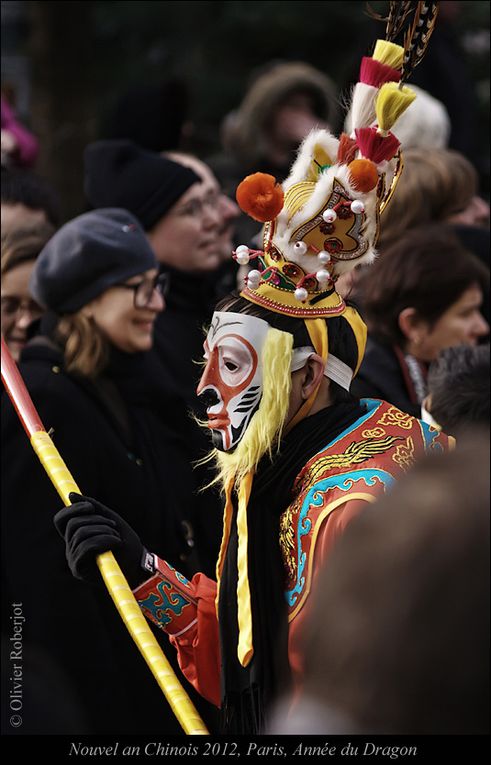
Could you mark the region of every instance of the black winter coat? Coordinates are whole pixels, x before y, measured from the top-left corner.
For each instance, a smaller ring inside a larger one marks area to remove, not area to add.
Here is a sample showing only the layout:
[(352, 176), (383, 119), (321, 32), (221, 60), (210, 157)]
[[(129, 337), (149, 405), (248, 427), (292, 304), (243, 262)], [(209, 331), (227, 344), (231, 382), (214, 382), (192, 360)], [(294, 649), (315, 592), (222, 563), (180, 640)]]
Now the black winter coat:
[(360, 369), (351, 386), (351, 393), (360, 398), (375, 398), (385, 400), (405, 412), (419, 418), (421, 414), (421, 407), (417, 401), (410, 381), (408, 372), (401, 364), (393, 348), (379, 341), (373, 337), (369, 337), (364, 357)]
[[(185, 435), (194, 467), (194, 481), (201, 489), (210, 483), (216, 473), (208, 466), (195, 464), (210, 452), (212, 445), (210, 434), (199, 427), (189, 413), (206, 420), (205, 407), (195, 392), (203, 369), (199, 363), (202, 359), (205, 328), (210, 324), (216, 301), (235, 286), (235, 270), (227, 264), (216, 272), (199, 275), (170, 270), (170, 289), (166, 301), (166, 310), (157, 317), (154, 338), (154, 353), (168, 373), (162, 380), (168, 393), (178, 397), (180, 404), (175, 420), (180, 420), (177, 431)], [(215, 488), (199, 492), (195, 505), (194, 527), (197, 553), (202, 571), (214, 579), (222, 531), (223, 500)]]
[[(73, 579), (65, 560), (64, 545), (52, 523), (53, 514), (63, 505), (31, 447), (5, 392), (2, 397), (2, 554), (4, 602), (22, 602), (28, 646), (54, 664), (66, 680), (67, 694), (76, 696), (79, 715), (59, 728), (64, 698), (59, 698), (46, 722), (46, 733), (83, 732), (101, 733), (182, 732), (120, 618), (104, 586), (91, 586)], [(194, 482), (185, 444), (178, 437), (175, 425), (178, 403), (163, 399), (161, 386), (146, 365), (150, 354), (127, 355), (115, 353), (104, 379), (96, 384), (65, 372), (60, 351), (36, 339), (23, 353), (20, 369), (46, 430), (53, 429), (53, 440), (83, 493), (98, 499), (121, 514), (138, 533), (144, 545), (188, 575), (192, 573), (183, 559), (187, 549), (181, 523), (192, 510)], [(167, 656), (176, 667), (174, 648), (161, 640)], [(25, 720), (22, 732), (29, 732), (29, 719)]]

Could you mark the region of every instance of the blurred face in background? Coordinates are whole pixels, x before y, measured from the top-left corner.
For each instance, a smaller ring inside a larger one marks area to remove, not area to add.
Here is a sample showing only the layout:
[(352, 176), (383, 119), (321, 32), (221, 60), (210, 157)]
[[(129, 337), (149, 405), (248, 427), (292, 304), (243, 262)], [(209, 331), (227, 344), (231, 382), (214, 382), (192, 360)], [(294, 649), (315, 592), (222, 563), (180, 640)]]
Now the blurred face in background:
[(421, 319), (415, 323), (414, 334), (408, 348), (409, 352), (421, 361), (429, 362), (437, 358), (440, 352), (446, 348), (463, 344), (476, 346), (478, 341), (489, 333), (489, 326), (480, 311), (483, 295), (481, 288), (476, 284), (466, 289), (461, 295), (440, 317), (435, 323), (431, 324)]
[(311, 130), (315, 128), (321, 128), (328, 129), (328, 125), (315, 114), (312, 96), (307, 92), (297, 91), (288, 95), (275, 111), (270, 131), (271, 145), (288, 151), (296, 149)]
[(31, 296), (28, 287), (30, 277), (34, 267), (35, 261), (31, 260), (16, 265), (2, 275), (1, 286), (1, 331), (15, 361), (19, 360), (20, 354), (27, 341), (28, 330), (32, 322), (40, 318), (43, 312), (42, 308), (37, 304)]
[[(153, 343), (153, 330), (156, 317), (165, 307), (165, 302), (156, 281), (158, 274), (157, 269), (152, 269), (133, 277), (120, 284), (112, 286), (82, 309), (82, 313), (92, 319), (110, 343), (120, 350), (126, 353), (135, 353), (151, 350)], [(143, 289), (149, 297), (145, 307), (135, 307), (135, 293), (137, 288)]]
[(215, 208), (219, 219), (216, 235), (216, 252), (221, 262), (229, 260), (234, 246), (233, 238), (235, 221), (241, 212), (236, 203), (223, 193), (217, 179), (209, 167), (204, 162), (193, 156), (176, 152), (167, 152), (163, 155), (191, 169), (202, 179), (201, 185), (209, 199), (214, 199), (216, 204)]
[(48, 221), (44, 210), (30, 208), (21, 203), (14, 204), (2, 202), (1, 207), (1, 227), (3, 236), (19, 229), (28, 228), (47, 224)]
[(220, 256), (218, 252), (217, 238), (220, 225), (220, 218), (217, 195), (202, 183), (197, 183), (189, 188), (147, 235), (158, 261), (172, 268), (185, 272), (205, 272), (212, 271), (220, 265)]
[(463, 210), (448, 217), (448, 222), (455, 224), (483, 227), (485, 228), (489, 227), (490, 221), (490, 206), (482, 197), (475, 195), (470, 200), (466, 207)]

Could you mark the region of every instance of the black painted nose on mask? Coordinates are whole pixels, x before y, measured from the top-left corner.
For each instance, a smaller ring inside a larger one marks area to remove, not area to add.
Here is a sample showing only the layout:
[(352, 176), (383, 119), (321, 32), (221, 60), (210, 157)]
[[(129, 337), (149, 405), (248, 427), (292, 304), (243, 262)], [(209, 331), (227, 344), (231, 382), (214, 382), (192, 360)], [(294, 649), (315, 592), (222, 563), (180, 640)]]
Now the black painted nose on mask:
[(220, 400), (218, 395), (216, 391), (210, 388), (204, 390), (199, 396), (201, 403), (207, 408), (218, 404)]

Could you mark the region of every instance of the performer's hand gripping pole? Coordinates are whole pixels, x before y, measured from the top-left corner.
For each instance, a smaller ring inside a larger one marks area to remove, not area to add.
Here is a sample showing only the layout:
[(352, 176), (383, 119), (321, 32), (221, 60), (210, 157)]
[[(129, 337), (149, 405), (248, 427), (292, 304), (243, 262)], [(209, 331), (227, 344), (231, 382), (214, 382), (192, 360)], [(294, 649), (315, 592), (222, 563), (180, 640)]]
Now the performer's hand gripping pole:
[[(191, 701), (179, 682), (142, 614), (134, 596), (112, 553), (107, 552), (97, 556), (97, 564), (109, 592), (126, 626), (158, 683), (185, 733), (192, 735), (207, 735), (208, 731)], [(34, 449), (44, 468), (66, 506), (71, 504), (68, 498), (70, 492), (80, 493), (79, 489), (44, 427), (34, 406), (20, 374), (2, 336), (1, 341), (1, 377), (10, 398)]]

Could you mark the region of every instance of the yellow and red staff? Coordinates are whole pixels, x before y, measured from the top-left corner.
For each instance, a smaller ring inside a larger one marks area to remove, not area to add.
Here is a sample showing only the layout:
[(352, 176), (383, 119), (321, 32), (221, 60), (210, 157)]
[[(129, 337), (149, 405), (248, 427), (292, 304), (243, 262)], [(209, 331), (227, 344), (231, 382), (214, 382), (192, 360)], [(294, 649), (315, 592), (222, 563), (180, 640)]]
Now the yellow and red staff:
[[(108, 551), (98, 556), (96, 561), (107, 588), (126, 626), (158, 683), (185, 733), (192, 735), (207, 735), (208, 731), (191, 701), (182, 687), (149, 627), (119, 566), (112, 553)], [(5, 387), (33, 448), (52, 482), (66, 506), (71, 504), (69, 497), (70, 492), (81, 493), (49, 435), (46, 431), (36, 410), (22, 378), (2, 336), (1, 341), (1, 376)]]

